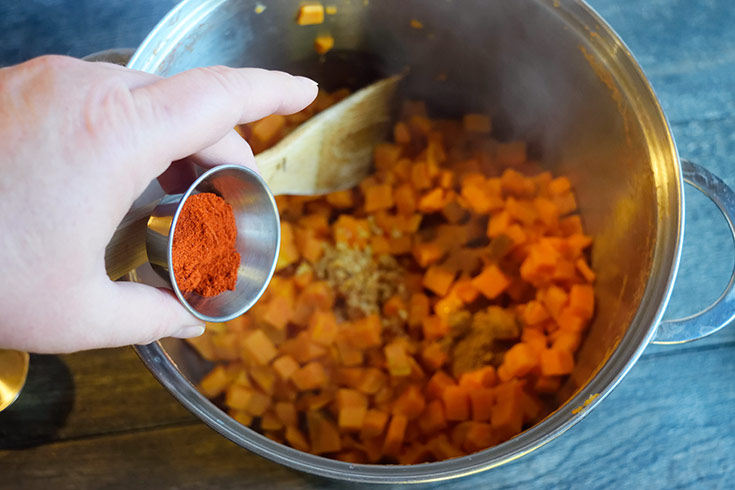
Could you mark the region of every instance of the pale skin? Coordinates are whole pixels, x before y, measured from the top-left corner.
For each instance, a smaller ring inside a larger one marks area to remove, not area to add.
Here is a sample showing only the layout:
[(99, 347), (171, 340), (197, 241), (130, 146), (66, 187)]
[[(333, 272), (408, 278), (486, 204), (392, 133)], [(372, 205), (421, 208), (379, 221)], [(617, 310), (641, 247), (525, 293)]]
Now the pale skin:
[(255, 167), (252, 151), (232, 128), (237, 124), (256, 120), (273, 113), (288, 114), (301, 110), (315, 98), (318, 86), (309, 79), (266, 70), (213, 67), (191, 70), (167, 79), (105, 63), (89, 63), (67, 57), (47, 56), (0, 70), (0, 231), (0, 347), (42, 353), (63, 353), (86, 349), (148, 343), (164, 337), (188, 338), (203, 334), (204, 324), (190, 314), (169, 291), (135, 283), (110, 281), (105, 273), (104, 250), (120, 220), (152, 180), (158, 178), (163, 188), (174, 188), (187, 178), (186, 161), (209, 167), (226, 162)]

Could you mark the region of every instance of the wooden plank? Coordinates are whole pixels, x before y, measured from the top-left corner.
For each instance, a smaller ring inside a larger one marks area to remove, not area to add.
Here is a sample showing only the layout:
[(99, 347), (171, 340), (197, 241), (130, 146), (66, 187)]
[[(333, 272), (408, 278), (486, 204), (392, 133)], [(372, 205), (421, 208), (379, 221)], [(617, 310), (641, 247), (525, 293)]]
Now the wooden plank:
[[(732, 374), (735, 370), (735, 346), (720, 347), (704, 352), (681, 352), (642, 359), (609, 397), (583, 421), (560, 438), (514, 463), (480, 474), (455, 481), (414, 487), (454, 490), (472, 490), (476, 488), (520, 488), (537, 489), (560, 488), (726, 488), (730, 485), (733, 466), (732, 455), (735, 450), (735, 420), (732, 416), (735, 396)], [(340, 482), (332, 482), (286, 469), (242, 450), (201, 424), (189, 425), (61, 442), (23, 451), (0, 451), (4, 477), (0, 482), (22, 482), (25, 489), (104, 488), (108, 489), (151, 488), (201, 489), (210, 488), (326, 489), (357, 488)]]
[(735, 72), (732, 68), (735, 57), (735, 34), (731, 28), (735, 15), (729, 0), (709, 0), (705, 2), (689, 2), (678, 0), (660, 0), (641, 2), (637, 0), (591, 0), (590, 3), (615, 30), (628, 46), (641, 65), (660, 99), (665, 112), (672, 123), (727, 117), (735, 112)]
[(160, 386), (130, 347), (85, 352), (62, 356), (32, 356), (27, 384), (18, 400), (9, 408), (0, 414), (0, 448), (34, 445), (46, 442), (157, 426), (195, 420), (193, 416)]

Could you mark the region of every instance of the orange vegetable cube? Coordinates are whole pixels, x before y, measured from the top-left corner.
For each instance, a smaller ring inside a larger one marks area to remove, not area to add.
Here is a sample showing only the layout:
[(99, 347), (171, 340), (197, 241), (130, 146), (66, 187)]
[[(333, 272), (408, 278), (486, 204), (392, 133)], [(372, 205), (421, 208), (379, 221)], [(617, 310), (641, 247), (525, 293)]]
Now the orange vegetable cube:
[(548, 184), (548, 188), (549, 192), (553, 195), (560, 195), (569, 192), (571, 189), (571, 184), (570, 180), (566, 177), (561, 176), (554, 179)]
[(393, 199), (399, 214), (404, 215), (412, 215), (416, 210), (417, 205), (415, 192), (410, 184), (406, 183), (396, 187), (393, 193)]
[(284, 426), (297, 426), (298, 422), (298, 414), (296, 408), (294, 404), (289, 402), (277, 402), (274, 406), (274, 410), (276, 415)]
[(475, 388), (469, 391), (471, 406), (473, 420), (482, 422), (491, 420), (491, 414), (495, 399), (495, 395), (493, 390), (489, 388), (481, 388)]
[(363, 362), (363, 351), (352, 345), (344, 336), (337, 338), (336, 343), (337, 348), (341, 361), (344, 366), (360, 366)]
[(250, 370), (250, 375), (257, 386), (262, 389), (262, 391), (270, 395), (274, 394), (274, 390), (276, 381), (276, 373), (274, 369), (269, 366), (253, 366)]
[(385, 209), (390, 209), (394, 204), (392, 187), (388, 184), (376, 184), (366, 188), (364, 192), (365, 201), (364, 208), (367, 213)]
[(281, 132), (286, 125), (286, 121), (284, 116), (276, 114), (272, 114), (256, 122), (252, 123), (251, 136), (260, 143), (265, 145), (269, 145), (279, 138)]
[(539, 357), (537, 351), (531, 346), (523, 342), (519, 342), (511, 347), (506, 353), (504, 359), (504, 364), (509, 374), (515, 377), (523, 377), (539, 364)]
[(572, 312), (587, 320), (593, 317), (594, 310), (594, 291), (591, 285), (587, 285), (575, 284), (570, 288), (568, 306), (572, 311)]
[(577, 332), (560, 329), (553, 333), (553, 337), (551, 347), (555, 350), (565, 350), (573, 354), (578, 349), (581, 342), (581, 334)]
[(447, 435), (442, 433), (429, 440), (427, 446), (436, 460), (444, 460), (463, 456), (463, 453), (452, 444), (448, 439)]
[(411, 168), (411, 182), (415, 190), (418, 191), (430, 188), (432, 185), (431, 171), (427, 162), (417, 162)]
[(526, 200), (517, 200), (513, 197), (509, 197), (506, 202), (506, 209), (512, 218), (526, 225), (532, 225), (538, 216), (534, 206), (532, 203)]
[(476, 452), (487, 448), (493, 444), (494, 440), (494, 434), (490, 425), (486, 423), (472, 423), (467, 430), (467, 431), (462, 448), (469, 453)]
[(390, 422), (388, 426), (382, 452), (388, 455), (396, 456), (402, 446), (408, 421), (406, 417), (400, 414), (394, 414), (391, 418)]
[(412, 241), (410, 235), (402, 235), (397, 237), (393, 237), (389, 238), (390, 252), (391, 255), (398, 255), (407, 254), (411, 252), (412, 246)]
[(285, 437), (288, 442), (293, 448), (306, 452), (310, 451), (309, 445), (304, 434), (295, 426), (287, 425), (285, 433)]
[(458, 311), (463, 307), (464, 303), (458, 296), (450, 291), (448, 295), (436, 302), (434, 306), (434, 310), (437, 316), (441, 318), (449, 318), (450, 315)]
[(407, 310), (402, 298), (399, 294), (395, 294), (383, 303), (383, 307), (382, 310), (384, 315), (390, 317), (394, 316), (398, 316), (403, 312), (407, 315)]
[(296, 262), (300, 257), (300, 255), (294, 239), (294, 231), (290, 223), (281, 220), (281, 243), (276, 268), (276, 272)]
[(470, 406), (469, 391), (464, 387), (454, 385), (445, 387), (442, 394), (442, 399), (445, 409), (445, 413), (447, 420), (454, 421), (461, 421), (468, 420), (470, 415)]
[(284, 425), (275, 413), (267, 412), (262, 416), (260, 425), (262, 430), (267, 431), (277, 431), (283, 428)]
[(422, 322), (422, 329), (425, 340), (432, 340), (439, 339), (445, 336), (449, 333), (449, 326), (445, 320), (445, 319), (439, 316), (432, 316), (424, 318)]
[(398, 161), (403, 149), (398, 145), (387, 143), (380, 143), (375, 146), (373, 156), (376, 169), (383, 171), (392, 168)]
[(361, 438), (364, 439), (371, 438), (382, 434), (390, 416), (385, 412), (375, 409), (369, 409), (364, 416), (363, 425), (361, 432)]
[(559, 221), (559, 229), (563, 236), (569, 236), (577, 234), (581, 235), (583, 234), (583, 230), (581, 218), (579, 215), (572, 215), (564, 218)]
[(409, 385), (396, 399), (393, 405), (392, 413), (395, 415), (398, 414), (405, 416), (408, 420), (412, 420), (421, 415), (426, 406), (426, 402), (418, 387), (415, 385)]
[(411, 366), (409, 362), (408, 357), (403, 344), (395, 341), (382, 348), (385, 354), (388, 372), (393, 376), (399, 377), (402, 376), (408, 376), (411, 372)]
[(361, 378), (356, 386), (357, 389), (366, 394), (373, 395), (377, 393), (384, 388), (388, 381), (388, 376), (381, 369), (373, 368), (368, 368), (364, 370)]
[(557, 349), (551, 348), (553, 349), (547, 349), (541, 352), (541, 374), (544, 376), (556, 376), (568, 374), (572, 372), (574, 367), (574, 359), (572, 355), (568, 350)]
[(444, 429), (448, 426), (444, 412), (444, 408), (440, 400), (435, 399), (429, 402), (423, 412), (419, 417), (417, 421), (418, 426), (422, 433), (429, 435)]
[(484, 269), (482, 273), (472, 279), (471, 283), (482, 294), (489, 299), (494, 299), (506, 290), (510, 284), (510, 280), (505, 275), (496, 265), (490, 265)]
[(409, 313), (408, 321), (409, 327), (417, 327), (422, 325), (424, 319), (429, 316), (430, 306), (429, 298), (424, 293), (413, 293), (410, 299), (408, 315)]
[(345, 334), (352, 345), (361, 349), (372, 347), (380, 346), (382, 342), (382, 326), (380, 318), (377, 314), (373, 314), (353, 322), (351, 327), (345, 331)]
[(423, 281), (423, 286), (440, 296), (444, 296), (449, 290), (454, 280), (455, 273), (450, 271), (443, 267), (438, 265), (432, 265), (426, 270)]
[(442, 367), (449, 359), (448, 355), (440, 343), (435, 341), (427, 345), (422, 352), (421, 357), (425, 366), (432, 370), (436, 370)]
[(456, 382), (453, 378), (443, 371), (437, 371), (429, 380), (426, 386), (425, 393), (428, 399), (441, 399), (446, 388), (450, 386), (456, 386)]
[(199, 390), (206, 396), (209, 398), (215, 398), (224, 391), (228, 383), (227, 373), (223, 365), (218, 365), (203, 377), (198, 386)]
[(320, 24), (324, 22), (324, 8), (322, 4), (316, 3), (306, 4), (300, 6), (296, 20), (297, 24), (302, 26)]
[(366, 395), (355, 389), (345, 388), (339, 388), (335, 396), (335, 402), (337, 410), (341, 410), (350, 407), (368, 407), (368, 400)]
[(338, 330), (337, 321), (333, 312), (329, 311), (316, 311), (313, 314), (309, 322), (309, 330), (311, 338), (313, 341), (326, 346), (333, 344), (337, 336)]
[(525, 307), (523, 315), (523, 319), (527, 325), (536, 325), (545, 321), (550, 318), (548, 312), (541, 302), (534, 300), (528, 303)]
[(327, 374), (321, 363), (314, 361), (312, 361), (301, 368), (292, 374), (291, 379), (296, 387), (301, 391), (305, 391), (312, 390), (326, 386), (328, 379)]
[(338, 411), (338, 427), (343, 430), (348, 431), (358, 431), (362, 428), (367, 411), (367, 407), (364, 406), (360, 407), (354, 406), (356, 407), (346, 407)]
[(277, 296), (272, 297), (264, 311), (262, 319), (269, 324), (280, 330), (284, 329), (290, 321), (293, 315), (294, 309), (294, 302), (292, 298), (277, 295)]
[(519, 383), (511, 381), (495, 388), (495, 392), (496, 402), (491, 412), (491, 427), (497, 431), (500, 438), (504, 440), (520, 433), (523, 421), (522, 400), (523, 394), (522, 389)]
[(252, 389), (238, 384), (232, 384), (227, 389), (225, 395), (225, 405), (233, 409), (244, 410), (248, 409), (254, 393)]
[(488, 227), (486, 233), (489, 238), (494, 238), (499, 236), (505, 234), (509, 227), (513, 224), (513, 220), (510, 214), (507, 210), (504, 210), (499, 213), (492, 215), (488, 223)]
[(417, 207), (420, 212), (427, 214), (438, 212), (445, 206), (445, 191), (441, 187), (431, 190), (426, 193), (419, 199)]
[(252, 422), (254, 417), (247, 412), (243, 410), (229, 410), (228, 412), (231, 417), (235, 420), (241, 424), (246, 426), (250, 426)]
[(568, 296), (562, 289), (556, 286), (551, 286), (546, 291), (543, 301), (542, 301), (548, 312), (554, 317), (558, 317), (563, 307), (567, 304)]
[(310, 452), (314, 454), (322, 454), (335, 452), (340, 450), (342, 446), (339, 432), (336, 426), (324, 415), (317, 411), (309, 411), (306, 415), (306, 420), (311, 446)]
[(354, 195), (352, 189), (343, 190), (332, 192), (326, 195), (326, 199), (328, 203), (332, 206), (337, 209), (348, 209), (354, 206)]
[(331, 50), (334, 46), (334, 39), (331, 35), (327, 34), (323, 34), (316, 37), (314, 43), (314, 47), (315, 51), (319, 54), (324, 54)]
[(568, 306), (563, 308), (556, 318), (556, 322), (560, 328), (560, 329), (571, 332), (580, 333), (586, 328), (588, 321), (577, 314)]
[(277, 356), (278, 352), (272, 341), (268, 337), (262, 330), (255, 330), (244, 338), (243, 343), (243, 348), (249, 358), (253, 359), (258, 363), (262, 365), (268, 364), (273, 359)]

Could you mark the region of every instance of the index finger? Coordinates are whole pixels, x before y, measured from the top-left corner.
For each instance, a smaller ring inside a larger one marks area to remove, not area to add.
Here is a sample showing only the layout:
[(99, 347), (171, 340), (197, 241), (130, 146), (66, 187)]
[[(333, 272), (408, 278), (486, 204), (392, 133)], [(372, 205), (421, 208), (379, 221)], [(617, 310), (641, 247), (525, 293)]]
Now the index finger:
[[(210, 146), (220, 140), (237, 124), (254, 121), (271, 114), (291, 114), (304, 108), (316, 97), (318, 89), (317, 84), (308, 78), (293, 76), (283, 72), (251, 68), (238, 69), (218, 66), (190, 70), (132, 90), (136, 112), (141, 121), (140, 128), (145, 132), (146, 140), (156, 145), (150, 150), (163, 152), (160, 159), (162, 165), (185, 157)], [(165, 166), (157, 171), (162, 172)]]

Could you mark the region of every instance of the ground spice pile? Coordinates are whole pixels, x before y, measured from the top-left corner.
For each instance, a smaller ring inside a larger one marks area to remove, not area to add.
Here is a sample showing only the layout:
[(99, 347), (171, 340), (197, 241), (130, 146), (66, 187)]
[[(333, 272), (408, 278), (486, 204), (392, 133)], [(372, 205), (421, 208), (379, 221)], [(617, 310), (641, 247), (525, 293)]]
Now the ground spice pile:
[(213, 193), (201, 193), (189, 197), (185, 203), (179, 216), (172, 247), (172, 254), (174, 273), (179, 289), (184, 292), (194, 292), (206, 297), (215, 296), (227, 290), (235, 290), (237, 272), (240, 262), (240, 255), (235, 249), (237, 230), (233, 209), (225, 200)]

